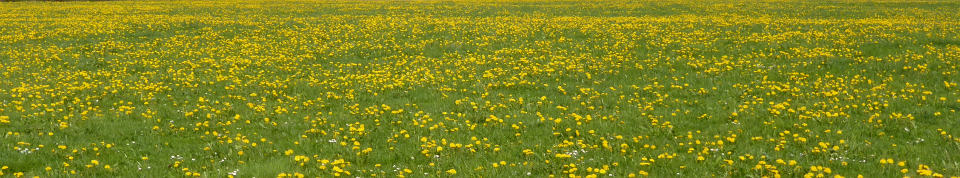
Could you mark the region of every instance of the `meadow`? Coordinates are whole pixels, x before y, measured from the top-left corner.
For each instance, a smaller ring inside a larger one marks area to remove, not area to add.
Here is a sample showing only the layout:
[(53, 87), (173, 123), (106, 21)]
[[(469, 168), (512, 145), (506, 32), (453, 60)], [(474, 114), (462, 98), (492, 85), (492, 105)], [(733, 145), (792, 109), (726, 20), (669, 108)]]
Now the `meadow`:
[(850, 1), (772, 1), (559, 1), (537, 0), (428, 1), (383, 1), (243, 0), (215, 1), (0, 2), (0, 177), (583, 177), (960, 177), (960, 36), (960, 1)]

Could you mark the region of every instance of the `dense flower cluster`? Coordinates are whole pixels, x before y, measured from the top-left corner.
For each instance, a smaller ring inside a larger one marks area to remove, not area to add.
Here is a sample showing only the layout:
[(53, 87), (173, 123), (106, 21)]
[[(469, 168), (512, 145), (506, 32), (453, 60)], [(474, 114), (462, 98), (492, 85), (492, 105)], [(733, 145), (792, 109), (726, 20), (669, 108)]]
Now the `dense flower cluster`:
[(257, 1), (0, 2), (0, 176), (31, 177), (85, 176), (290, 177), (501, 177), (632, 177), (636, 176), (725, 177), (960, 177), (960, 12), (960, 2), (944, 1), (905, 2), (707, 1), (540, 1), (511, 0), (457, 1)]

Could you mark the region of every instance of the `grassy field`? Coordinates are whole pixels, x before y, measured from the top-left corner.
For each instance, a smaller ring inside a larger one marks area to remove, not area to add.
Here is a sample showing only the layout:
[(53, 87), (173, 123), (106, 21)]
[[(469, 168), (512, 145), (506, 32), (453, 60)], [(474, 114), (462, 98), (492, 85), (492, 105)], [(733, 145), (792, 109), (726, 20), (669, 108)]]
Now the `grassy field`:
[(663, 177), (960, 177), (960, 31), (960, 1), (516, 1), (121, 1), (99, 2), (0, 2), (0, 177), (276, 177), (625, 177), (640, 176)]

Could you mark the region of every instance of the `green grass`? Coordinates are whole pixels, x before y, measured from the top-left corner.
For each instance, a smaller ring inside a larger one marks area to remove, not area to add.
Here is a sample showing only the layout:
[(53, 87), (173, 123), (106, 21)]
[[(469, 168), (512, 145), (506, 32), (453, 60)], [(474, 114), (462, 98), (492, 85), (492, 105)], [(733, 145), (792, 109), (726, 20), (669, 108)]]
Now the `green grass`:
[(171, 177), (271, 177), (280, 175), (316, 177), (513, 177), (584, 176), (723, 177), (804, 176), (889, 177), (960, 176), (960, 112), (960, 63), (960, 3), (952, 1), (714, 1), (696, 2), (666, 1), (237, 1), (0, 2), (0, 93), (0, 176)]

